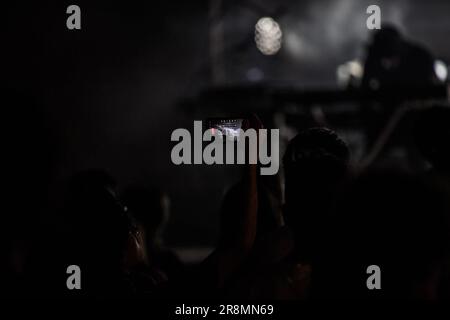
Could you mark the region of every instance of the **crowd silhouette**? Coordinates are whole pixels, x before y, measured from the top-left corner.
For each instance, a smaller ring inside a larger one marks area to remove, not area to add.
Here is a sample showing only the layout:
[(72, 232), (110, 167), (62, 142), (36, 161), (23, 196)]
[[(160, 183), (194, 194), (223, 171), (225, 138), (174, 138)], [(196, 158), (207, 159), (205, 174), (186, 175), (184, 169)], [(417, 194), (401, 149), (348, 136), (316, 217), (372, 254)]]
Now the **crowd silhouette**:
[[(283, 157), (283, 177), (260, 177), (258, 165), (243, 165), (241, 180), (226, 191), (221, 203), (219, 239), (213, 252), (202, 262), (188, 267), (164, 244), (162, 231), (169, 218), (169, 196), (154, 186), (134, 185), (119, 189), (114, 178), (102, 169), (84, 170), (63, 181), (51, 182), (55, 141), (44, 120), (39, 120), (40, 104), (17, 93), (4, 97), (9, 106), (3, 130), (16, 133), (5, 149), (4, 179), (6, 188), (5, 199), (11, 209), (3, 217), (0, 246), (2, 287), (3, 295), (13, 297), (102, 298), (132, 297), (158, 299), (181, 298), (225, 298), (289, 300), (327, 298), (362, 298), (372, 299), (393, 298), (450, 299), (450, 107), (435, 104), (414, 112), (412, 129), (408, 134), (427, 166), (413, 171), (397, 165), (379, 165), (376, 161), (362, 170), (351, 161), (350, 149), (341, 137), (330, 128), (319, 127), (303, 128), (288, 144)], [(395, 30), (387, 28), (378, 34), (370, 50), (363, 86), (386, 86), (433, 81), (429, 75), (429, 67), (418, 60), (429, 60), (424, 51), (406, 44)], [(77, 264), (82, 271), (82, 290), (67, 290), (67, 266)], [(367, 267), (371, 265), (378, 265), (382, 272), (382, 290), (367, 290)], [(423, 65), (423, 73), (414, 78), (397, 68), (416, 68)], [(49, 198), (46, 192), (52, 182), (58, 184), (58, 201)], [(260, 128), (262, 124), (252, 116), (251, 127)], [(376, 55), (387, 55), (392, 59), (387, 62)], [(395, 103), (389, 101), (385, 106), (394, 107)], [(33, 116), (23, 118), (24, 111)], [(384, 71), (388, 62), (394, 64)]]

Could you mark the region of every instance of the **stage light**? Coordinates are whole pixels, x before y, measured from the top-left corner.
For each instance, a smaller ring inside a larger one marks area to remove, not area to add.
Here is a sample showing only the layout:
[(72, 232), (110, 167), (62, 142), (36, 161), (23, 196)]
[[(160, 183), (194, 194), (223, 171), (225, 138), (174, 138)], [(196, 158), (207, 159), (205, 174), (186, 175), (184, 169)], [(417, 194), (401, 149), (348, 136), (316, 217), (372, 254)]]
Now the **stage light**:
[(277, 53), (281, 48), (282, 36), (282, 32), (280, 27), (278, 23), (273, 19), (269, 17), (260, 18), (255, 26), (255, 40), (257, 48), (265, 55), (273, 55)]
[(434, 67), (435, 73), (437, 77), (440, 81), (445, 82), (447, 79), (448, 73), (448, 69), (446, 65), (443, 61), (439, 60), (436, 60), (434, 64)]
[(336, 71), (337, 81), (340, 86), (346, 86), (352, 81), (360, 82), (363, 76), (364, 68), (360, 61), (356, 60), (352, 60), (340, 65), (339, 65)]
[(355, 60), (354, 61), (350, 61), (347, 63), (349, 70), (349, 72), (353, 77), (358, 78), (362, 78), (363, 74), (363, 67), (359, 61)]

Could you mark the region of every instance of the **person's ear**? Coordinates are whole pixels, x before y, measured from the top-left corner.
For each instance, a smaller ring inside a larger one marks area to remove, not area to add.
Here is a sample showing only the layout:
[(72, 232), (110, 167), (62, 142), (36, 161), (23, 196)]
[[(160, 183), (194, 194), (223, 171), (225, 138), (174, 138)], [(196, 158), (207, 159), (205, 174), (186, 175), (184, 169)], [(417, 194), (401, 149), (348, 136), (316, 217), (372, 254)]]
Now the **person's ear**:
[(133, 267), (139, 264), (145, 263), (145, 255), (143, 241), (140, 232), (129, 232), (127, 241), (127, 245), (125, 257), (125, 263), (126, 267)]

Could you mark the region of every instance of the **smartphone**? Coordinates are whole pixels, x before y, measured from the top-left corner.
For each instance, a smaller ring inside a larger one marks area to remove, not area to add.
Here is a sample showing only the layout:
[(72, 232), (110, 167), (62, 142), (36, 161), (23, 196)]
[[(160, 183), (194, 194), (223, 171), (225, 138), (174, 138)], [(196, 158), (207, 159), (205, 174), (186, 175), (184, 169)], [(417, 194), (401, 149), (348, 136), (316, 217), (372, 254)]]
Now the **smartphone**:
[(243, 121), (245, 119), (239, 118), (210, 118), (206, 120), (206, 125), (207, 129), (211, 129), (218, 130), (228, 139), (234, 140), (239, 138), (239, 131), (242, 127)]

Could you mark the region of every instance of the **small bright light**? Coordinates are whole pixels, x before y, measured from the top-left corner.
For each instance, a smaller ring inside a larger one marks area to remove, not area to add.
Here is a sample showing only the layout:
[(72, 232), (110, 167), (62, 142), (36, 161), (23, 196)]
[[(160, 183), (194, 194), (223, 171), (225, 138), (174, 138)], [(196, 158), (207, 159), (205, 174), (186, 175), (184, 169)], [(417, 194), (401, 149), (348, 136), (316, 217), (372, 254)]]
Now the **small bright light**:
[(361, 63), (357, 60), (353, 60), (345, 63), (341, 65), (339, 65), (336, 71), (337, 79), (339, 85), (344, 86), (348, 85), (352, 78), (357, 80), (357, 82), (361, 80), (363, 76), (364, 68)]
[(349, 61), (347, 64), (351, 75), (356, 78), (362, 78), (363, 74), (363, 67), (359, 61)]
[(274, 55), (281, 49), (282, 32), (280, 27), (278, 23), (273, 19), (269, 17), (260, 18), (255, 26), (255, 40), (257, 47), (263, 54), (268, 55)]
[(448, 74), (448, 70), (446, 65), (443, 61), (437, 60), (436, 60), (434, 64), (434, 69), (437, 77), (440, 81), (445, 82), (447, 78)]

